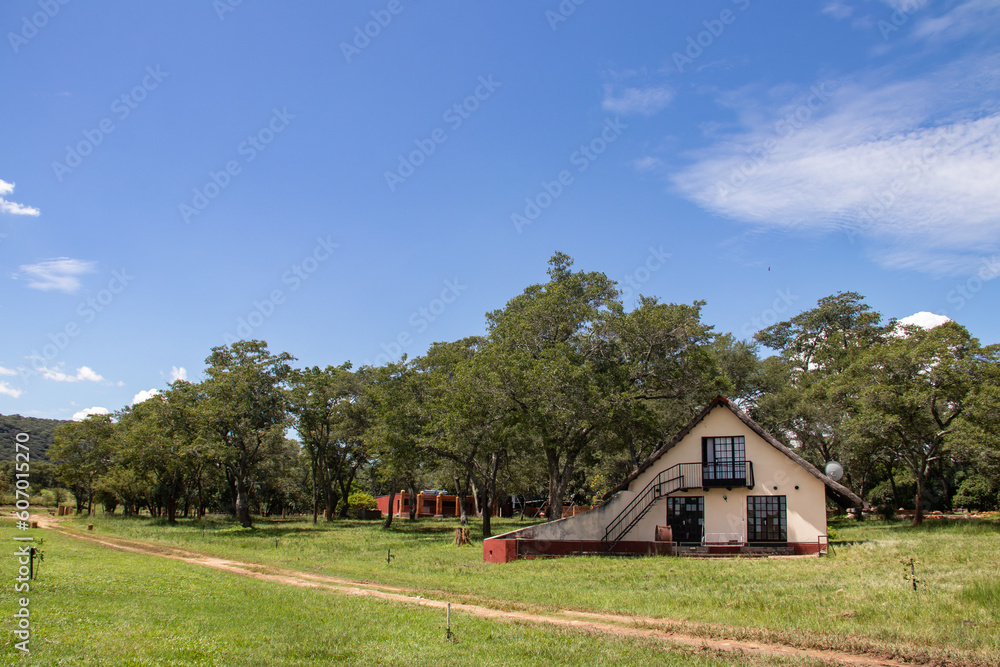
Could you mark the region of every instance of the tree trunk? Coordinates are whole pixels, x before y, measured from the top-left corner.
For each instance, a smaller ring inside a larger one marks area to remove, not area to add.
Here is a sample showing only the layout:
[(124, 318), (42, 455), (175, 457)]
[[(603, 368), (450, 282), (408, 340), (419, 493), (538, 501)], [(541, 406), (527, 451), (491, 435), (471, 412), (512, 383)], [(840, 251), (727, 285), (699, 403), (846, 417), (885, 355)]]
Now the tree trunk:
[(336, 506), (336, 497), (333, 489), (328, 479), (324, 479), (325, 509), (324, 515), (327, 521), (331, 521), (334, 517)]
[(175, 495), (170, 492), (165, 500), (166, 507), (167, 519), (169, 524), (176, 524), (177, 503)]
[(417, 497), (415, 481), (411, 479), (408, 483), (408, 488), (410, 496), (409, 509), (409, 517), (411, 521), (417, 519)]
[(483, 535), (484, 540), (492, 536), (491, 523), (492, 516), (496, 502), (496, 479), (499, 467), (500, 457), (500, 453), (496, 452), (491, 456), (486, 478), (484, 481), (485, 490), (485, 502), (482, 525)]
[(318, 513), (319, 493), (317, 483), (317, 475), (318, 459), (316, 453), (314, 452), (311, 458), (312, 469), (313, 513), (313, 522), (315, 525), (318, 521)]
[(346, 480), (338, 480), (338, 484), (340, 488), (342, 500), (342, 505), (339, 511), (339, 516), (342, 518), (347, 518), (349, 513), (349, 497), (352, 484), (357, 473), (357, 467), (354, 467), (351, 471)]
[(459, 504), (460, 518), (460, 526), (468, 526), (468, 519), (465, 500), (466, 496), (466, 490), (468, 487), (468, 474), (466, 474), (466, 484), (464, 488), (460, 485), (458, 476), (456, 473), (453, 477), (456, 488), (456, 499)]
[(920, 526), (923, 521), (923, 499), (925, 488), (925, 479), (923, 474), (915, 475), (917, 488), (915, 503), (915, 511), (912, 526)]
[(565, 492), (572, 469), (571, 463), (568, 459), (564, 466), (560, 467), (558, 451), (546, 448), (546, 455), (549, 473), (549, 509), (548, 520), (552, 521), (562, 518), (562, 509)]
[(252, 527), (252, 520), (250, 512), (249, 499), (249, 488), (244, 479), (238, 479), (236, 483), (237, 488), (236, 499), (236, 513), (237, 517), (242, 527), (247, 528)]
[(382, 528), (387, 530), (391, 525), (394, 512), (394, 507), (396, 492), (395, 493), (396, 484), (395, 480), (393, 480), (390, 487), (388, 511), (387, 516), (383, 523)]
[(474, 501), (474, 511), (476, 516), (480, 518), (482, 514), (478, 490), (476, 486), (474, 478), (470, 478), (470, 482)]

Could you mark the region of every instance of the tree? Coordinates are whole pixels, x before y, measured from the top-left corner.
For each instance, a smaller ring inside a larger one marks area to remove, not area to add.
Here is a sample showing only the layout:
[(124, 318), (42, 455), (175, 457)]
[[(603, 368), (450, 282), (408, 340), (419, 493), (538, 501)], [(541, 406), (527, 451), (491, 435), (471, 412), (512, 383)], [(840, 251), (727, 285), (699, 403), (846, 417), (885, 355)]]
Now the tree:
[(847, 427), (857, 440), (879, 443), (907, 468), (916, 482), (914, 526), (923, 521), (925, 493), (934, 467), (951, 454), (962, 439), (962, 425), (984, 386), (995, 386), (1000, 351), (995, 346), (985, 349), (960, 324), (950, 321), (929, 330), (911, 326), (901, 327), (885, 343), (873, 346), (862, 354), (842, 376), (838, 386), (840, 394), (850, 402), (852, 413)]
[(549, 477), (548, 488), (550, 518), (560, 519), (567, 487), (581, 457), (608, 423), (611, 415), (610, 386), (614, 378), (602, 355), (605, 346), (596, 333), (600, 323), (611, 315), (611, 307), (619, 305), (616, 284), (601, 272), (571, 272), (573, 260), (563, 253), (556, 253), (549, 261), (549, 283), (530, 286), (508, 302), (506, 308), (487, 314), (489, 337), (482, 360), (493, 372), (493, 395), (500, 403), (499, 410), (516, 414), (516, 438), (544, 456)]
[(362, 367), (359, 372), (363, 383), (358, 408), (366, 413), (364, 438), (368, 445), (379, 476), (390, 487), (389, 504), (390, 511), (382, 527), (390, 528), (393, 517), (392, 511), (396, 490), (401, 482), (405, 483), (410, 494), (410, 517), (415, 519), (415, 508), (417, 481), (427, 453), (420, 447), (427, 412), (422, 408), (424, 385), (404, 356), (402, 360), (378, 368)]
[[(611, 437), (620, 441), (629, 453), (629, 472), (635, 470), (655, 449), (664, 434), (678, 430), (715, 396), (745, 383), (743, 365), (747, 364), (746, 355), (754, 356), (728, 339), (717, 340), (712, 327), (701, 322), (702, 301), (686, 304), (660, 303), (657, 298), (641, 296), (637, 308), (627, 313), (616, 307), (613, 318), (607, 320), (601, 337), (608, 352), (602, 364), (614, 378), (611, 388), (614, 419)], [(726, 370), (732, 374), (733, 381), (727, 379)]]
[(77, 499), (77, 513), (81, 512), (85, 502), (90, 515), (93, 511), (93, 503), (99, 480), (108, 470), (113, 449), (113, 432), (114, 426), (110, 415), (91, 415), (78, 422), (66, 422), (56, 428), (53, 445), (49, 450), (50, 459), (57, 465), (57, 476), (70, 487)]
[(465, 499), (471, 486), (483, 489), (484, 495), (482, 511), (484, 537), (492, 536), (491, 518), (499, 499), (498, 476), (501, 462), (507, 459), (511, 448), (516, 445), (516, 434), (511, 429), (514, 414), (505, 407), (502, 397), (496, 394), (498, 384), (494, 375), (495, 365), (492, 357), (482, 352), (485, 340), (480, 337), (471, 337), (452, 343), (434, 343), (426, 356), (418, 359), (414, 363), (427, 387), (425, 409), (427, 419), (422, 444), (427, 451), (455, 465), (463, 477), (459, 481), (457, 472), (453, 476), (460, 506), (460, 523), (467, 526)]
[(338, 503), (334, 487), (339, 491), (341, 515), (346, 517), (351, 486), (360, 468), (367, 460), (363, 439), (365, 427), (365, 414), (358, 403), (359, 379), (350, 370), (352, 364), (346, 363), (337, 367), (329, 366), (321, 371), (318, 366), (294, 372), (291, 381), (291, 408), (296, 420), (296, 427), (309, 454), (313, 488), (313, 521), (317, 522), (319, 494), (323, 493), (326, 519), (331, 520)]
[(881, 315), (866, 304), (863, 296), (855, 292), (844, 292), (819, 299), (816, 307), (787, 320), (768, 327), (755, 335), (756, 341), (778, 352), (779, 356), (761, 362), (761, 379), (768, 392), (759, 397), (753, 415), (763, 426), (796, 445), (805, 457), (821, 467), (828, 461), (837, 459), (844, 463), (848, 481), (864, 494), (873, 475), (875, 466), (888, 461), (873, 440), (849, 441), (845, 425), (849, 416), (847, 407), (833, 389), (841, 375), (866, 351), (883, 341), (889, 328), (881, 324)]
[(205, 397), (203, 404), (206, 427), (214, 440), (213, 459), (225, 472), (234, 493), (237, 518), (243, 527), (251, 527), (250, 498), (260, 463), (284, 443), (283, 433), (289, 422), (287, 412), (288, 400), (284, 386), (292, 370), (288, 363), (295, 358), (286, 353), (272, 356), (263, 340), (237, 341), (230, 346), (214, 347), (206, 362), (210, 366), (206, 369), (207, 379), (202, 383)]
[[(157, 505), (165, 509), (168, 523), (175, 523), (180, 500), (184, 497), (191, 482), (200, 482), (201, 469), (205, 465), (203, 429), (196, 410), (197, 390), (195, 386), (179, 380), (171, 390), (153, 396), (142, 402), (121, 410), (117, 427), (119, 438), (118, 456), (120, 464), (137, 472), (149, 479)], [(199, 505), (201, 491), (199, 487)]]

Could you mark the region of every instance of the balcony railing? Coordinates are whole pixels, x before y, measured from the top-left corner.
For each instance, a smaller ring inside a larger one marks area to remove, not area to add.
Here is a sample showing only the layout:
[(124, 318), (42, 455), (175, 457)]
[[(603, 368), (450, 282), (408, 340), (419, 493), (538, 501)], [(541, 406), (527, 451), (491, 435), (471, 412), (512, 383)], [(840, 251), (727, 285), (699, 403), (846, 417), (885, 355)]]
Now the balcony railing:
[(702, 488), (733, 487), (743, 487), (751, 488), (755, 485), (752, 461), (731, 461), (727, 462), (702, 463)]

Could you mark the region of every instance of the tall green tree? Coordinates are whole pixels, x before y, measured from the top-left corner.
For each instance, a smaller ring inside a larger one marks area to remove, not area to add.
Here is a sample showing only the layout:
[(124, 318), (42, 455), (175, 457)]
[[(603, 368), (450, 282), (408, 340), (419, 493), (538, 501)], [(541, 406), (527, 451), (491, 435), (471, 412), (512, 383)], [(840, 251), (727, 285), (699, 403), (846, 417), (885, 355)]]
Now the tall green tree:
[(503, 396), (499, 395), (495, 360), (491, 354), (483, 352), (484, 338), (472, 337), (451, 343), (434, 343), (425, 357), (415, 360), (415, 366), (420, 372), (427, 387), (425, 409), (427, 417), (422, 446), (430, 453), (453, 464), (460, 472), (461, 479), (455, 476), (462, 525), (468, 524), (465, 500), (471, 486), (483, 490), (482, 516), (484, 537), (492, 536), (491, 517), (500, 500), (499, 476), (501, 463), (509, 459), (512, 450), (516, 451), (518, 433), (512, 427), (516, 415), (505, 404)]
[(573, 260), (563, 253), (557, 253), (549, 260), (548, 283), (529, 286), (502, 309), (487, 314), (489, 334), (483, 358), (494, 371), (495, 395), (502, 409), (516, 414), (518, 439), (544, 458), (548, 472), (549, 518), (560, 519), (567, 488), (581, 458), (610, 421), (614, 376), (605, 362), (605, 346), (596, 331), (619, 304), (616, 284), (601, 272), (571, 271)]
[(366, 414), (359, 403), (360, 381), (351, 370), (350, 362), (337, 367), (329, 366), (324, 369), (314, 367), (294, 371), (291, 378), (291, 408), (296, 420), (296, 428), (309, 455), (313, 490), (313, 522), (317, 521), (320, 494), (324, 499), (326, 519), (331, 520), (340, 499), (341, 516), (346, 516), (351, 487), (359, 469), (368, 461), (363, 439)]
[(90, 415), (81, 421), (63, 423), (56, 428), (53, 445), (48, 451), (51, 460), (56, 464), (58, 477), (71, 489), (76, 497), (76, 512), (81, 512), (86, 503), (88, 515), (93, 512), (93, 504), (100, 478), (107, 473), (111, 463), (114, 449), (114, 425), (110, 415)]
[(390, 528), (393, 517), (392, 508), (397, 488), (404, 484), (410, 493), (410, 517), (414, 518), (417, 486), (427, 462), (427, 451), (421, 446), (428, 413), (424, 410), (426, 384), (405, 357), (401, 360), (378, 368), (362, 367), (359, 371), (362, 382), (362, 390), (357, 408), (366, 413), (364, 438), (368, 445), (368, 450), (375, 464), (376, 473), (390, 488), (389, 503), (390, 509), (383, 528)]
[(226, 474), (235, 496), (236, 515), (242, 526), (251, 527), (250, 499), (261, 463), (284, 443), (283, 432), (290, 424), (286, 383), (292, 370), (288, 362), (295, 358), (285, 352), (275, 356), (268, 351), (266, 341), (250, 340), (212, 348), (212, 353), (207, 359), (206, 379), (203, 383), (204, 399), (202, 403), (205, 424), (214, 442), (213, 457)]
[(933, 470), (963, 442), (963, 423), (975, 418), (983, 409), (982, 396), (993, 396), (1000, 354), (998, 346), (985, 348), (960, 324), (951, 321), (928, 330), (913, 326), (899, 327), (884, 343), (871, 346), (842, 374), (837, 389), (851, 405), (851, 416), (847, 426), (856, 440), (878, 443), (904, 465), (916, 482), (914, 525), (920, 525), (924, 515), (924, 499)]
[(761, 361), (761, 378), (768, 391), (759, 397), (753, 415), (762, 425), (798, 447), (803, 456), (820, 466), (836, 458), (845, 464), (847, 483), (864, 494), (877, 464), (885, 459), (874, 441), (851, 441), (845, 428), (849, 415), (848, 408), (833, 390), (840, 376), (868, 350), (882, 342), (888, 330), (882, 323), (881, 315), (866, 304), (863, 296), (855, 292), (844, 292), (819, 299), (816, 307), (760, 331), (754, 336), (757, 342), (778, 352), (778, 356)]

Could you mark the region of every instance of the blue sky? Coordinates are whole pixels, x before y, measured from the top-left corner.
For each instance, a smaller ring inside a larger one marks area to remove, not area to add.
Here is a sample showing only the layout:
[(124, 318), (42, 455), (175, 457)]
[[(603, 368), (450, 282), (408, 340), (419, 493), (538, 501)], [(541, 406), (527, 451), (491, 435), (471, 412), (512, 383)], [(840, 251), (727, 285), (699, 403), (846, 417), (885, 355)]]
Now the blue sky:
[(986, 343), (1000, 342), (997, 302), (1000, 262), (1000, 7), (991, 0), (807, 0), (775, 7), (757, 0), (720, 0), (697, 3), (564, 1), (494, 3), (364, 2), (154, 2), (99, 5), (69, 0), (11, 1), (0, 4), (2, 99), (0, 103), (0, 305), (0, 412), (66, 419), (92, 408), (116, 410), (177, 377), (200, 380), (210, 349), (240, 337), (260, 338), (306, 365), (381, 363), (400, 354), (421, 355), (430, 343), (484, 332), (484, 315), (545, 276), (546, 261), (557, 249), (574, 257), (578, 269), (603, 271), (621, 283), (629, 304), (641, 293), (680, 303), (704, 298), (706, 322), (742, 338), (837, 291), (857, 290), (888, 319), (925, 311), (952, 317)]

